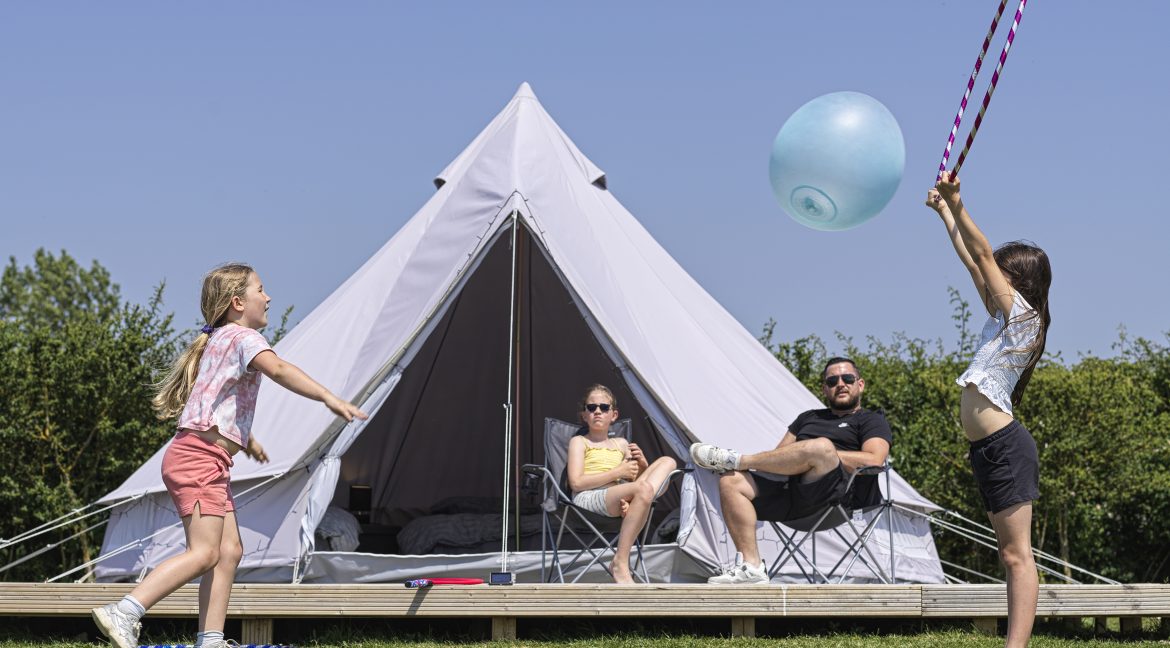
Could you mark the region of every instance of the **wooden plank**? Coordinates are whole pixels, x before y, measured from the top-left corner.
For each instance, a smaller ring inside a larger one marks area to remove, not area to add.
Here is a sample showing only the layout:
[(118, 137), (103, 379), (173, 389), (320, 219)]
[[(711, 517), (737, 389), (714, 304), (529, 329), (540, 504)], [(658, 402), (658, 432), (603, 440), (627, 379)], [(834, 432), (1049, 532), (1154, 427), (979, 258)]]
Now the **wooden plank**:
[[(701, 584), (620, 585), (517, 584), (511, 587), (467, 586), (438, 586), (426, 589), (408, 589), (392, 584), (308, 585), (270, 584), (238, 584), (233, 588), (228, 617), (253, 619), (373, 617), (405, 618), (424, 617), (471, 618), (510, 617), (607, 617), (627, 616), (732, 618), (736, 617), (904, 617), (997, 618), (1007, 616), (1004, 585), (814, 585), (720, 586)], [(1052, 617), (1170, 617), (1170, 584), (1133, 585), (1042, 585), (1037, 615)], [(132, 584), (89, 584), (0, 583), (0, 616), (87, 616), (91, 608), (120, 599), (133, 588)], [(190, 617), (197, 616), (197, 587), (189, 584), (153, 607), (151, 616)]]
[(273, 620), (270, 618), (246, 618), (242, 619), (241, 637), (243, 644), (262, 645), (271, 644), (273, 635)]
[(998, 631), (999, 619), (996, 617), (979, 617), (972, 620), (975, 629), (978, 633), (990, 636), (998, 636)]
[[(1041, 585), (1037, 612), (1038, 616), (1157, 616), (1170, 614), (1170, 585), (1158, 584), (1133, 584), (1129, 585)], [(1005, 585), (922, 585), (923, 617), (974, 618), (984, 616), (1002, 617), (1007, 615)]]
[(514, 641), (517, 637), (516, 629), (517, 625), (517, 621), (516, 617), (492, 617), (492, 641)]
[(736, 637), (753, 638), (756, 636), (755, 625), (755, 617), (731, 617), (731, 635), (734, 639)]
[(1120, 631), (1122, 635), (1131, 637), (1140, 634), (1142, 630), (1143, 617), (1136, 617), (1124, 616), (1120, 618)]
[[(727, 617), (729, 609), (755, 616), (920, 616), (921, 610), (918, 586), (714, 586), (704, 585), (632, 586), (600, 585), (518, 585), (508, 588), (473, 586), (411, 590), (391, 585), (236, 585), (227, 614), (232, 617), (283, 618), (308, 616), (471, 617), (510, 616), (687, 616)], [(0, 614), (63, 616), (88, 614), (90, 608), (121, 597), (131, 586), (88, 585), (0, 584)], [(197, 588), (188, 585), (159, 603), (150, 613), (159, 616), (191, 616), (197, 612)]]

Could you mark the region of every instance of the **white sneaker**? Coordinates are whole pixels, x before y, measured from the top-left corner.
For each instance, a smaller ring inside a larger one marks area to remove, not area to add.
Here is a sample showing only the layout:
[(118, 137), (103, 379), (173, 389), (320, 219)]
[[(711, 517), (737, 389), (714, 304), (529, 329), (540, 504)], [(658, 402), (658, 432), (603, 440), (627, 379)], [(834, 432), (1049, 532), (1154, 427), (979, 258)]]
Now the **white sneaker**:
[(118, 648), (139, 648), (138, 640), (141, 624), (130, 616), (119, 610), (116, 603), (112, 603), (91, 610), (91, 616), (102, 633)]
[(690, 446), (690, 455), (696, 466), (721, 473), (730, 470), (737, 470), (737, 468), (741, 453), (736, 451), (704, 443), (695, 443)]
[(707, 582), (711, 584), (750, 584), (757, 585), (768, 584), (770, 580), (767, 574), (765, 565), (762, 561), (759, 566), (753, 566), (746, 563), (741, 563), (729, 569), (720, 575), (709, 578)]
[(233, 640), (227, 639), (221, 639), (210, 642), (205, 642), (201, 648), (239, 648), (240, 644)]

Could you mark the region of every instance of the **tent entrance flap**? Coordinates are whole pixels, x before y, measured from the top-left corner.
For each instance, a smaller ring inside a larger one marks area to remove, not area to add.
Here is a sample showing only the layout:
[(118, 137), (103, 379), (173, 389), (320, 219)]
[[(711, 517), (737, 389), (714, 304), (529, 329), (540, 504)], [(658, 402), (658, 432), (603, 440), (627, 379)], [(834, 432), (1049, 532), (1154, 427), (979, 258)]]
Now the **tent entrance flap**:
[[(634, 437), (650, 457), (670, 454), (669, 445), (646, 420), (646, 412), (596, 338), (560, 278), (536, 246), (525, 224), (497, 238), (429, 334), (404, 370), (400, 382), (342, 458), (332, 505), (348, 510), (350, 486), (369, 486), (371, 504), (359, 551), (387, 554), (497, 552), (539, 547), (539, 517), (536, 499), (518, 492), (518, 465), (543, 462), (542, 427), (546, 416), (577, 421), (579, 401), (590, 384), (602, 383), (614, 390), (622, 416), (635, 420)], [(500, 431), (509, 385), (512, 391), (511, 444)], [(505, 545), (501, 519), (508, 492), (508, 539)], [(677, 495), (671, 495), (661, 507), (663, 516), (678, 505)], [(510, 472), (500, 461), (510, 453)], [(458, 533), (443, 525), (461, 525)], [(512, 318), (513, 291), (516, 317)]]

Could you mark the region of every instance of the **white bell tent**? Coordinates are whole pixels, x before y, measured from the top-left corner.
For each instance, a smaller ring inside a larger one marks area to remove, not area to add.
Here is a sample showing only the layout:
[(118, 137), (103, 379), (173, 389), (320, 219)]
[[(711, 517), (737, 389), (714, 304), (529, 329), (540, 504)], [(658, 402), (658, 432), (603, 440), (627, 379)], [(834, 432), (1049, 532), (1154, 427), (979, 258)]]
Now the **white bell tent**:
[[(507, 567), (523, 582), (535, 582), (541, 564), (538, 514), (518, 487), (520, 464), (541, 461), (543, 420), (547, 415), (571, 420), (585, 387), (600, 382), (614, 389), (622, 416), (632, 419), (635, 439), (651, 457), (666, 453), (684, 459), (693, 439), (753, 451), (771, 448), (798, 413), (822, 405), (793, 375), (684, 271), (607, 189), (605, 174), (571, 142), (524, 83), (509, 103), (436, 179), (437, 193), (380, 250), (277, 344), (276, 352), (372, 415), (368, 421), (345, 424), (322, 406), (263, 380), (253, 429), (272, 459), (262, 466), (239, 455), (232, 472), (245, 551), (238, 578), (242, 582), (372, 582), (431, 576), (480, 576)], [(121, 486), (100, 500), (114, 507), (95, 576), (102, 581), (133, 580), (183, 548), (183, 532), (160, 477), (162, 448)], [(657, 580), (698, 581), (735, 559), (719, 512), (717, 478), (708, 472), (687, 473), (658, 510), (677, 510), (678, 532), (645, 550), (650, 573)], [(895, 510), (870, 545), (888, 565), (892, 537), (899, 581), (944, 581), (927, 520)], [(320, 545), (326, 511), (369, 507), (360, 549)], [(895, 475), (893, 500), (923, 513), (938, 509)], [(839, 549), (826, 540), (817, 550), (828, 561)], [(349, 501), (352, 493), (368, 493), (369, 504)], [(605, 580), (596, 568), (587, 580)]]

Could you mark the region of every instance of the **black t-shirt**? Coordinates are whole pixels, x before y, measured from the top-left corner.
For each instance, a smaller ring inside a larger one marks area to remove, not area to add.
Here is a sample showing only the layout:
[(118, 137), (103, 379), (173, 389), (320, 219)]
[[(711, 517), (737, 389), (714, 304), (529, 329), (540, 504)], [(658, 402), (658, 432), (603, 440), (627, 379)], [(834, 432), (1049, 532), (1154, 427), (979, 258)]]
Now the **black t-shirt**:
[[(797, 417), (788, 430), (800, 441), (816, 438), (828, 438), (839, 451), (860, 451), (864, 442), (872, 438), (880, 438), (892, 445), (892, 433), (883, 412), (864, 409), (840, 417), (827, 408), (807, 411)], [(851, 503), (854, 507), (868, 506), (880, 503), (881, 497), (876, 476), (861, 475), (855, 478)]]

